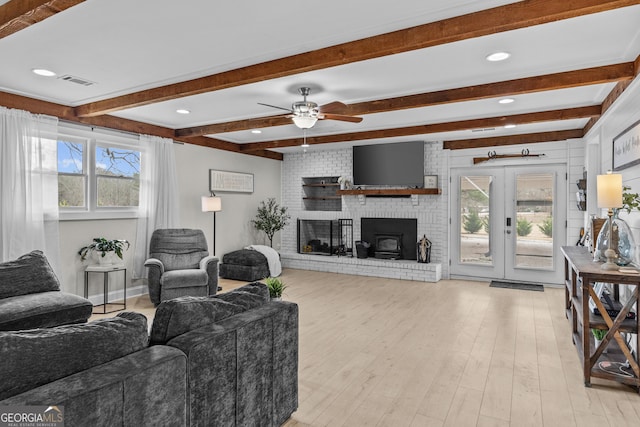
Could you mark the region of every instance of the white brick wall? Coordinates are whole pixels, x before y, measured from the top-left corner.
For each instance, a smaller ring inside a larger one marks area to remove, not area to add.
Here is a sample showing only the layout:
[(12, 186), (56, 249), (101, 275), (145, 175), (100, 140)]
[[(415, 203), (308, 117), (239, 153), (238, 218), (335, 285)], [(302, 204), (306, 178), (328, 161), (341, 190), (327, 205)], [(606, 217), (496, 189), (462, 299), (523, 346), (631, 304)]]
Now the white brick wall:
[[(436, 281), (449, 275), (448, 264), (449, 255), (448, 240), (448, 157), (442, 148), (442, 144), (427, 142), (425, 146), (425, 175), (438, 175), (442, 195), (419, 195), (415, 206), (411, 198), (365, 198), (363, 205), (356, 196), (342, 196), (342, 211), (305, 211), (303, 203), (302, 177), (346, 176), (352, 178), (352, 148), (326, 151), (315, 151), (311, 148), (305, 153), (284, 154), (282, 181), (282, 204), (288, 208), (293, 221), (281, 232), (283, 264), (288, 267), (366, 275), (382, 277), (405, 278), (409, 280)], [(296, 227), (296, 219), (329, 219), (350, 218), (354, 220), (354, 240), (360, 240), (360, 221), (361, 217), (394, 218), (416, 218), (418, 224), (417, 233), (419, 238), (425, 235), (432, 241), (431, 264), (420, 264), (416, 262), (393, 262), (385, 260), (359, 260), (355, 258), (297, 255)]]

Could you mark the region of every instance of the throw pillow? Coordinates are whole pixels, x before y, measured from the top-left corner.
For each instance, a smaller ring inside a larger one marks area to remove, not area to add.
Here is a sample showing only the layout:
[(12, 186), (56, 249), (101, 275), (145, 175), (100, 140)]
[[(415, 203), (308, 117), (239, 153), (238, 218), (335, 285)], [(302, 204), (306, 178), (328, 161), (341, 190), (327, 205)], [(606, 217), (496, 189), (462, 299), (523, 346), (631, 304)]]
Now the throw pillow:
[(36, 293), (60, 290), (60, 284), (54, 272), (42, 251), (35, 250), (31, 252), (11, 261), (0, 263), (0, 299), (15, 296)]

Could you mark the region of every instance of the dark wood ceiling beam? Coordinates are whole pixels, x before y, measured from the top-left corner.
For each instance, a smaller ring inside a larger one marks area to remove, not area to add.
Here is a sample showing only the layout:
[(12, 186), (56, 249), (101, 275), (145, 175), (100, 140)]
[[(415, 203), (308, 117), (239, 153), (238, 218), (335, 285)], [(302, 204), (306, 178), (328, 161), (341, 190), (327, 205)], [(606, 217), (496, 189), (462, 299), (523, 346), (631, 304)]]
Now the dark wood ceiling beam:
[[(240, 153), (239, 145), (231, 142), (206, 137), (183, 139), (175, 137), (173, 129), (107, 115), (90, 118), (80, 118), (75, 115), (71, 107), (4, 92), (0, 92), (0, 105), (9, 108), (24, 110), (36, 114), (43, 114), (57, 117), (62, 120), (93, 126), (102, 127), (131, 133), (153, 135), (172, 139), (181, 142)], [(265, 150), (247, 154), (253, 154), (259, 157), (282, 160), (282, 154)]]
[(502, 146), (535, 143), (560, 141), (570, 139), (580, 138), (584, 135), (582, 129), (576, 129), (572, 130), (558, 131), (535, 133), (483, 138), (445, 141), (442, 148), (454, 150), (476, 148)]
[[(583, 129), (585, 135), (592, 129), (608, 109), (613, 105), (632, 82), (634, 80), (625, 80), (617, 83), (616, 85), (603, 101), (601, 115), (596, 117), (592, 117), (588, 122)], [(640, 75), (640, 55), (636, 60), (634, 69), (636, 78)]]
[(639, 4), (640, 0), (526, 0), (418, 26), (324, 48), (191, 80), (150, 89), (82, 105), (76, 107), (76, 115), (84, 117), (94, 116), (173, 99), (306, 72), (454, 42), (547, 23)]
[(6, 37), (52, 16), (67, 9), (85, 1), (86, 0), (11, 0), (0, 7), (0, 39)]
[(284, 117), (282, 115), (274, 116), (255, 118), (223, 123), (206, 125), (188, 128), (178, 129), (174, 133), (178, 137), (190, 138), (204, 135), (215, 134), (254, 129), (286, 125), (291, 125), (292, 121), (291, 118)]
[[(594, 117), (600, 115), (601, 105), (591, 106), (514, 115), (475, 119), (443, 123), (430, 124), (399, 128), (377, 130), (361, 132), (311, 137), (306, 138), (308, 145), (358, 141), (371, 139), (397, 137), (429, 134), (443, 132), (489, 128), (503, 126), (507, 124), (514, 124), (518, 125), (542, 122)], [(256, 150), (262, 150), (302, 145), (303, 138), (295, 138), (293, 139), (277, 140), (252, 143), (240, 144), (241, 152), (249, 152)]]
[[(351, 104), (341, 113), (358, 116), (362, 115), (445, 104), (449, 103), (470, 101), (512, 95), (516, 95), (584, 86), (630, 80), (635, 76), (634, 67), (634, 62), (623, 63), (518, 79), (412, 95)], [(190, 137), (293, 124), (290, 119), (280, 115), (178, 129), (175, 136), (184, 137)]]

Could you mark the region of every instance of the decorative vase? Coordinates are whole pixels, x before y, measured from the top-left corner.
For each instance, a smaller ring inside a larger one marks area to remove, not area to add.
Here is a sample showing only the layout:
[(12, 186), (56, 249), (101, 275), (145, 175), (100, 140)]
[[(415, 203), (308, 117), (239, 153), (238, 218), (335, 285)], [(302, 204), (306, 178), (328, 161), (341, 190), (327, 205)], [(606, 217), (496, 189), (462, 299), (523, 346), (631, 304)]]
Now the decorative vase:
[[(597, 349), (600, 345), (602, 342), (603, 341), (594, 337), (594, 349)], [(606, 348), (603, 350), (603, 354), (608, 352)]]
[(270, 297), (270, 300), (273, 301), (282, 301), (282, 297)]
[[(625, 266), (635, 261), (635, 240), (628, 224), (624, 220), (619, 218), (619, 210), (615, 210), (611, 221), (613, 230), (611, 242), (611, 248), (615, 250), (618, 256), (614, 262), (620, 266)], [(606, 261), (604, 254), (608, 247), (610, 236), (608, 219), (602, 227), (598, 236), (596, 246), (596, 258), (602, 261)]]
[(104, 257), (103, 257), (101, 252), (95, 252), (95, 256), (99, 265), (112, 265), (117, 263), (117, 260), (115, 252), (106, 252)]
[(345, 190), (346, 188), (346, 183), (345, 181), (341, 181), (340, 184), (340, 190)]

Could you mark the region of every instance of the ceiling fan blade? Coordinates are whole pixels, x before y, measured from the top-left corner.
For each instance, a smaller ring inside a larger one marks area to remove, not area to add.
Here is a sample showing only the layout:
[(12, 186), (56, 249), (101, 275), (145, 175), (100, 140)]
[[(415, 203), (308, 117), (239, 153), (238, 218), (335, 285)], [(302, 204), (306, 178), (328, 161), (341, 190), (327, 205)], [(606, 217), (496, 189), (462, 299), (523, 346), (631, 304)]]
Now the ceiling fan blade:
[(318, 116), (319, 119), (325, 119), (342, 121), (355, 123), (359, 123), (363, 120), (362, 117), (351, 116), (336, 114), (327, 114), (323, 113)]
[(269, 107), (283, 110), (287, 111), (291, 113), (293, 113), (293, 112), (290, 108), (286, 108), (272, 105), (263, 103), (259, 103), (257, 104)]
[(334, 101), (327, 104), (323, 105), (319, 107), (319, 111), (323, 113), (336, 113), (344, 111), (347, 107), (347, 105), (339, 101)]

